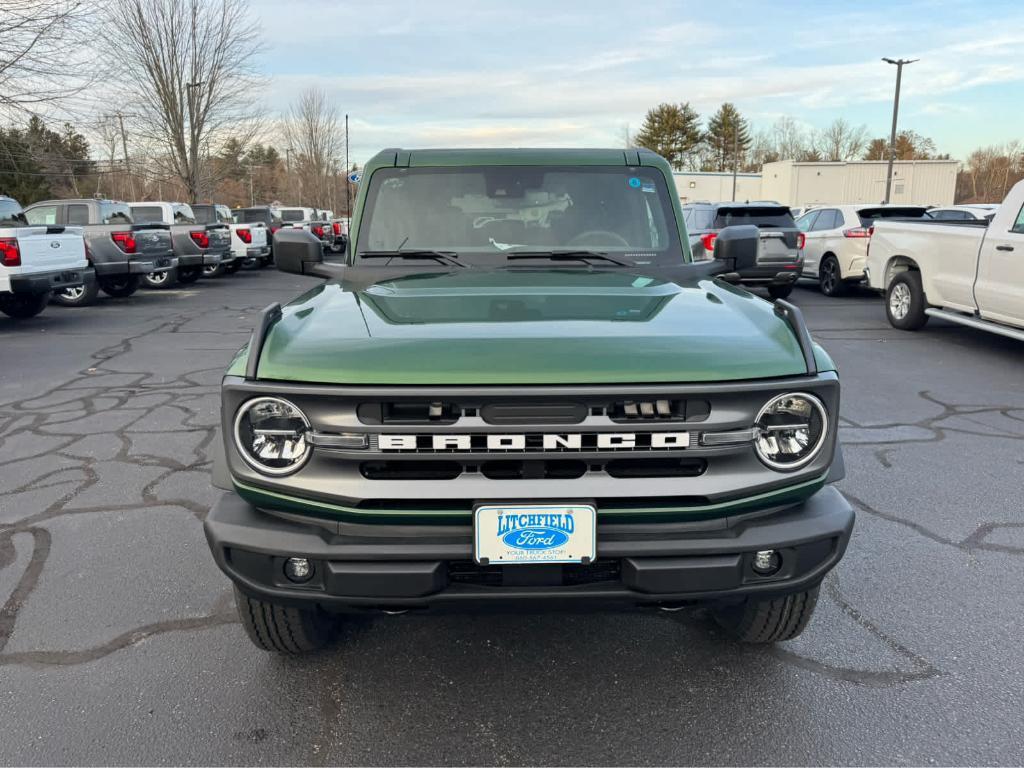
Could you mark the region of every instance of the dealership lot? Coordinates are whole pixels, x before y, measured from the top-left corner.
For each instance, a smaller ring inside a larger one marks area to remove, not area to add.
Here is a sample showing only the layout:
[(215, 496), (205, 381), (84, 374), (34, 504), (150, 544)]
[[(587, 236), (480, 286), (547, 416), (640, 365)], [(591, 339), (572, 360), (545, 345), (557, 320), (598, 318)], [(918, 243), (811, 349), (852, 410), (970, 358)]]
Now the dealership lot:
[(1021, 568), (1024, 551), (1024, 373), (1019, 342), (936, 321), (915, 335), (890, 328), (880, 300), (865, 292), (834, 300), (802, 286), (793, 295), (818, 339), (837, 360), (843, 382), (844, 491), (859, 509), (857, 528), (844, 562), (827, 578), (819, 610), (804, 637), (768, 650), (730, 645), (704, 617), (687, 613), (383, 616), (352, 618), (331, 650), (303, 661), (270, 657), (252, 648), (236, 621), (228, 582), (213, 565), (200, 522), (216, 493), (209, 485), (208, 449), (218, 421), (218, 380), (234, 351), (246, 340), (259, 309), (317, 283), (267, 270), (101, 303), (89, 310), (57, 308), (21, 325), (0, 318), (0, 612), (0, 758), (6, 763), (381, 763), (428, 764), (859, 763), (1022, 763), (1019, 733), (1024, 701)]

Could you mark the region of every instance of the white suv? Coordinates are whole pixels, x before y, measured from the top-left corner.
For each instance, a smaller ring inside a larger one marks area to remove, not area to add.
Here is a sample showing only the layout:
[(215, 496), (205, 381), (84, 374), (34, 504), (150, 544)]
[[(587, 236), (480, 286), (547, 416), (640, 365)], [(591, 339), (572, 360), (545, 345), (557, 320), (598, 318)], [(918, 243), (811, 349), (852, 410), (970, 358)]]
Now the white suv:
[(818, 206), (796, 220), (796, 225), (805, 235), (803, 254), (803, 276), (817, 279), (824, 295), (832, 297), (842, 295), (850, 285), (861, 282), (865, 276), (867, 246), (875, 219), (883, 218), (923, 218), (928, 210), (925, 206), (883, 205), (861, 205)]

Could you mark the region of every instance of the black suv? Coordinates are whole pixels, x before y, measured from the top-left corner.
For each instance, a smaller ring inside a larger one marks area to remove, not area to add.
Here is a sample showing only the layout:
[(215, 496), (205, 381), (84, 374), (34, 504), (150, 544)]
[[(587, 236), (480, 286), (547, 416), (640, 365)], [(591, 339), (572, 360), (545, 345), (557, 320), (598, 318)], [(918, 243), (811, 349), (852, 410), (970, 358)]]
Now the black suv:
[(804, 235), (797, 227), (788, 206), (767, 202), (726, 202), (720, 203), (694, 203), (681, 206), (690, 240), (690, 246), (696, 260), (713, 258), (715, 238), (720, 230), (733, 225), (756, 225), (760, 231), (760, 243), (756, 266), (739, 272), (740, 280), (734, 282), (750, 287), (764, 287), (773, 299), (785, 298), (790, 294), (802, 270)]

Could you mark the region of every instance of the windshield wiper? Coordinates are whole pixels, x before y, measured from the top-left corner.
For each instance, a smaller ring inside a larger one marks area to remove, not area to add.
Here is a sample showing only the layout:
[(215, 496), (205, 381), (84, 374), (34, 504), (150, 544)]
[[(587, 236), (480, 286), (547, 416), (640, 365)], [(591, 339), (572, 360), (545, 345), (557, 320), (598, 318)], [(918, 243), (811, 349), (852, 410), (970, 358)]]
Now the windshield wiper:
[(554, 261), (586, 261), (590, 259), (610, 262), (620, 266), (626, 267), (631, 266), (626, 262), (610, 257), (606, 253), (588, 250), (554, 250), (552, 251), (517, 251), (506, 255), (507, 260), (534, 259), (546, 259)]
[(467, 265), (458, 261), (458, 253), (451, 251), (423, 250), (415, 249), (407, 250), (394, 250), (364, 251), (357, 254), (358, 258), (390, 258), (413, 259), (433, 259), (439, 262), (465, 268)]

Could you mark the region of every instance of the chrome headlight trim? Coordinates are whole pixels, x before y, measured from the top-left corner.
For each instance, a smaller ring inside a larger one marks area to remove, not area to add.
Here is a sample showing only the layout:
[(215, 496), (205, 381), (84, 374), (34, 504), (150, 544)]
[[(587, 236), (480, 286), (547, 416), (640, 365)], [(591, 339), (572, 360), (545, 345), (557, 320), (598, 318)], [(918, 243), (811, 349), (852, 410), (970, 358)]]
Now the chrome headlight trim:
[(264, 402), (274, 402), (282, 404), (292, 409), (302, 421), (304, 425), (304, 437), (309, 435), (311, 431), (311, 425), (305, 414), (293, 403), (284, 398), (273, 396), (260, 396), (245, 401), (238, 408), (234, 421), (233, 434), (236, 449), (247, 464), (254, 469), (262, 474), (275, 477), (283, 477), (297, 472), (307, 463), (313, 452), (313, 443), (305, 437), (305, 450), (301, 458), (287, 467), (275, 468), (263, 464), (251, 455), (250, 449), (245, 446), (241, 438), (240, 431), (242, 420), (253, 407)]
[[(810, 393), (797, 391), (784, 393), (773, 397), (758, 411), (753, 431), (755, 451), (760, 461), (771, 469), (781, 472), (789, 472), (802, 468), (814, 460), (819, 454), (827, 439), (830, 426), (827, 409), (818, 397)], [(762, 431), (759, 425), (769, 410), (781, 400), (788, 398), (800, 398), (809, 402), (819, 415), (822, 421), (821, 432), (816, 443), (806, 456), (792, 462), (779, 462), (768, 457), (762, 452), (759, 440)]]

